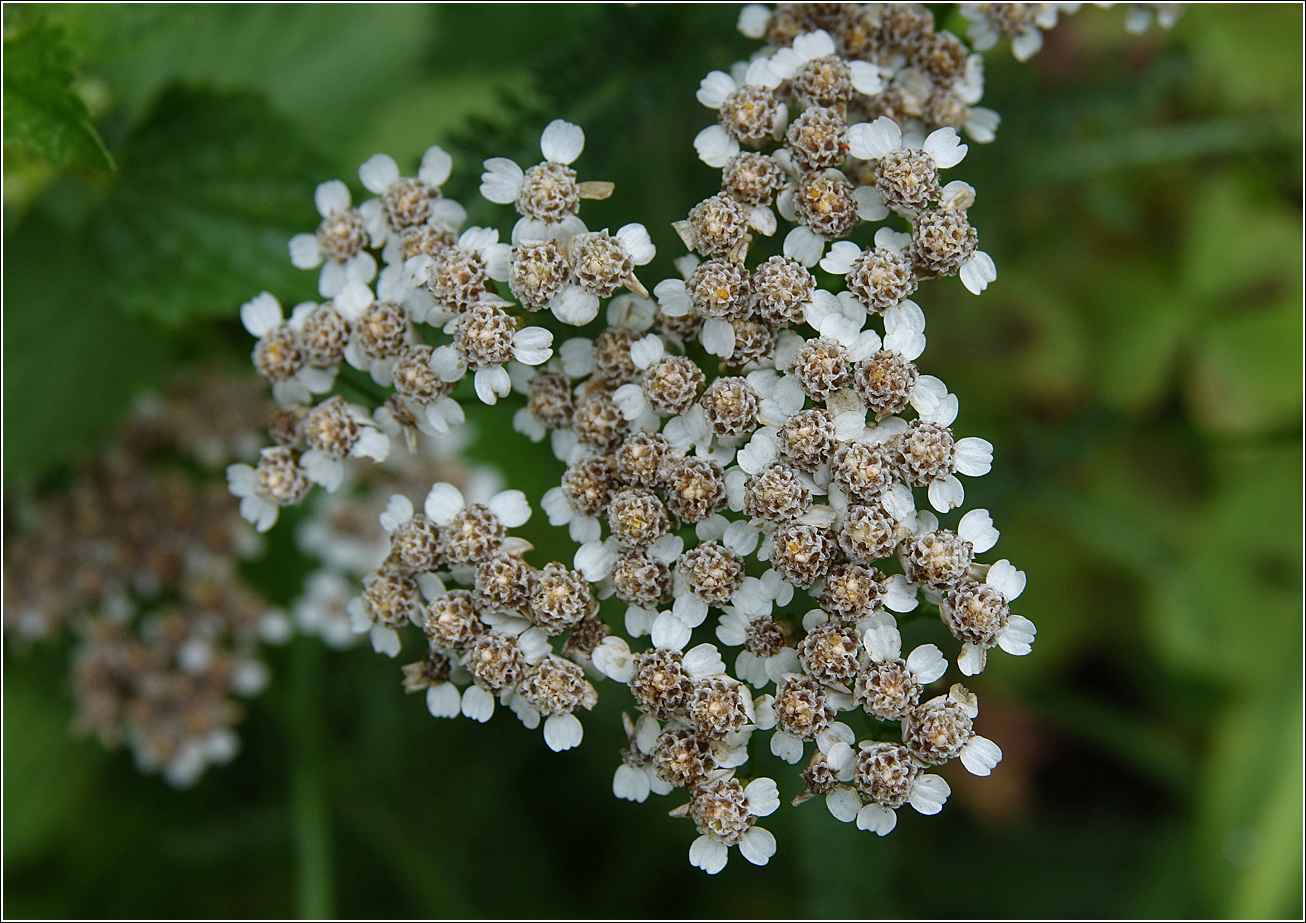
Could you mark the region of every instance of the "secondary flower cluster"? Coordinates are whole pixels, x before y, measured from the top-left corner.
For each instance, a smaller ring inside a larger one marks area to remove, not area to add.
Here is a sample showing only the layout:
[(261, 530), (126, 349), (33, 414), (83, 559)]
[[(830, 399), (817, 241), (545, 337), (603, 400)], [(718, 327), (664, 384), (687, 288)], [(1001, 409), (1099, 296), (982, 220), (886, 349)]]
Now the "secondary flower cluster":
[(237, 560), (257, 549), (258, 539), (237, 514), (235, 501), (225, 490), (167, 468), (178, 455), (210, 468), (255, 450), (256, 430), (271, 410), (259, 388), (209, 371), (142, 402), (135, 415), (102, 454), (78, 468), (67, 491), (45, 498), (7, 503), (4, 605), (6, 631), (25, 639), (56, 639), (66, 626), (78, 637), (71, 684), (77, 708), (74, 729), (95, 735), (107, 746), (128, 745), (142, 771), (159, 771), (174, 786), (191, 785), (209, 765), (230, 761), (240, 745), (234, 729), (243, 711), (238, 700), (259, 693), (269, 678), (259, 655), (261, 643), (287, 638), (290, 625), (240, 579)]
[[(380, 153), (359, 168), (360, 182), (375, 196), (355, 208), (343, 182), (318, 187), (319, 230), (290, 241), (294, 264), (320, 270), (321, 303), (300, 304), (288, 316), (266, 292), (241, 308), (259, 369), (283, 407), (258, 467), (232, 466), (227, 473), (244, 515), (262, 531), (317, 483), (333, 491), (345, 480), (347, 458), (386, 459), (399, 435), (411, 451), (422, 435), (444, 438), (462, 419), (467, 390), (488, 405), (518, 393), (515, 429), (550, 448), (566, 469), (539, 505), (579, 546), (572, 562), (530, 563), (531, 545), (512, 534), (533, 512), (521, 490), (471, 498), (447, 482), (393, 494), (378, 519), (389, 541), (347, 607), (353, 630), (392, 658), (419, 629), (423, 656), (403, 668), (405, 689), (423, 692), (432, 715), (486, 721), (504, 704), (557, 751), (582, 742), (579, 712), (593, 707), (606, 679), (627, 686), (635, 710), (612, 788), (630, 801), (682, 790), (687, 800), (672, 812), (696, 823), (690, 862), (716, 874), (736, 844), (748, 862), (766, 864), (777, 844), (757, 822), (780, 806), (776, 781), (745, 774), (755, 734), (783, 761), (805, 765), (795, 804), (820, 794), (835, 817), (884, 836), (904, 803), (933, 815), (950, 794), (936, 768), (954, 759), (983, 776), (1002, 758), (997, 745), (976, 733), (977, 697), (959, 684), (936, 689), (951, 660), (931, 642), (905, 652), (898, 619), (926, 604), (936, 610), (962, 676), (980, 674), (991, 650), (1029, 654), (1035, 626), (1010, 610), (1026, 579), (1008, 560), (982, 561), (999, 537), (985, 509), (948, 519), (966, 501), (962, 478), (987, 474), (993, 446), (953, 430), (960, 402), (923, 364), (927, 314), (913, 298), (924, 281), (952, 276), (977, 295), (998, 277), (968, 216), (977, 191), (961, 179), (943, 179), (968, 153), (959, 131), (980, 143), (993, 140), (999, 116), (982, 106), (982, 59), (917, 4), (746, 6), (738, 28), (767, 44), (749, 60), (703, 77), (697, 97), (717, 118), (694, 139), (700, 159), (721, 171), (721, 188), (674, 226), (689, 252), (675, 261), (679, 275), (647, 288), (636, 273), (656, 255), (643, 225), (589, 231), (580, 203), (613, 194), (612, 183), (579, 180), (583, 130), (559, 119), (543, 130), (540, 162), (527, 168), (503, 157), (484, 161), (480, 194), (519, 215), (505, 243), (492, 228), (461, 229), (466, 212), (439, 192), (453, 165), (439, 147), (428, 150), (414, 179)], [(1066, 5), (966, 4), (975, 49), (1011, 36), (1016, 57), (1026, 58)], [(375, 408), (327, 398), (343, 362), (393, 392)], [(552, 328), (588, 325), (604, 313), (603, 329), (554, 344)]]

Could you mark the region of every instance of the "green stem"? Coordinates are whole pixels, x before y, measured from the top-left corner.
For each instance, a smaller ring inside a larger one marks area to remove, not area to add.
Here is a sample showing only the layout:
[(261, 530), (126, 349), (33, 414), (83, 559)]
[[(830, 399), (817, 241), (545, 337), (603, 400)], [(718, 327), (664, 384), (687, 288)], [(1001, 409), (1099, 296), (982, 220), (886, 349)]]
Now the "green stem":
[(323, 648), (316, 639), (298, 638), (293, 651), (289, 738), (291, 744), (290, 787), (292, 838), (295, 857), (296, 915), (302, 919), (326, 919), (334, 916), (331, 820), (331, 811), (325, 775), (324, 728), (321, 710)]

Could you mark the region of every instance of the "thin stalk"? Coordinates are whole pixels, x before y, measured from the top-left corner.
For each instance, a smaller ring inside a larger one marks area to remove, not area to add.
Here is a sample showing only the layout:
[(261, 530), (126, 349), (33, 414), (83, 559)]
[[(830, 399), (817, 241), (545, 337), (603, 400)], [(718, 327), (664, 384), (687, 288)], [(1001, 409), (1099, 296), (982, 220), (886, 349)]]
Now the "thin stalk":
[(325, 771), (326, 757), (320, 694), (322, 688), (323, 648), (316, 639), (302, 637), (296, 640), (293, 652), (292, 683), (288, 740), (291, 744), (290, 771), (290, 801), (295, 870), (296, 913), (300, 919), (325, 919), (334, 917), (333, 862), (330, 803)]

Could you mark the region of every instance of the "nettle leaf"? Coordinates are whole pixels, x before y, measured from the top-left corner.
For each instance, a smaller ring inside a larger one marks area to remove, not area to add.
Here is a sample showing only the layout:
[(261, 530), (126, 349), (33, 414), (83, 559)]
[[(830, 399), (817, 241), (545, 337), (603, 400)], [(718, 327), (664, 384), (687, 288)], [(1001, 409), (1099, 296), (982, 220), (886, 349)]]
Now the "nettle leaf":
[(124, 146), (122, 175), (89, 230), (88, 243), (100, 253), (115, 295), (124, 309), (175, 324), (194, 317), (234, 316), (239, 304), (265, 289), (284, 299), (313, 296), (317, 276), (291, 267), (286, 244), (293, 234), (313, 230), (320, 219), (312, 205), (315, 184), (329, 177), (328, 168), (289, 122), (277, 115), (260, 95), (244, 92), (224, 92), (175, 86), (167, 90)]
[(39, 156), (60, 166), (74, 160), (99, 169), (114, 169), (113, 159), (91, 123), (87, 106), (74, 88), (73, 53), (61, 29), (44, 23), (36, 23), (4, 42), (3, 99), (4, 106), (3, 131), (5, 143), (19, 142)]

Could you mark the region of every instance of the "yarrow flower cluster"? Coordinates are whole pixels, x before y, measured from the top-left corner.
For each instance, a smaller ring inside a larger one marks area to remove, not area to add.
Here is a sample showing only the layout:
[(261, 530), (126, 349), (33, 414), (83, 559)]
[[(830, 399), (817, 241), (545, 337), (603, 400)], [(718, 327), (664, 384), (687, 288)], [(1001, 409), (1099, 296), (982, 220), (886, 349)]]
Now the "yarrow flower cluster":
[[(766, 44), (749, 60), (704, 76), (696, 97), (715, 117), (693, 142), (702, 162), (721, 171), (721, 187), (673, 226), (686, 248), (673, 279), (640, 280), (656, 251), (643, 224), (590, 230), (581, 204), (615, 194), (611, 183), (581, 179), (582, 128), (557, 119), (544, 129), (535, 166), (497, 157), (484, 161), (480, 194), (518, 214), (505, 242), (494, 228), (462, 228), (466, 212), (440, 192), (453, 164), (439, 147), (428, 150), (414, 179), (381, 153), (364, 163), (358, 177), (373, 197), (356, 207), (340, 181), (318, 187), (320, 227), (290, 242), (295, 265), (320, 269), (320, 301), (285, 312), (267, 292), (241, 308), (257, 368), (284, 409), (257, 466), (233, 465), (227, 474), (244, 516), (264, 531), (317, 485), (336, 491), (359, 458), (380, 460), (461, 425), (467, 392), (488, 405), (517, 393), (516, 431), (550, 448), (564, 470), (538, 505), (579, 547), (571, 561), (532, 562), (532, 545), (512, 533), (533, 515), (524, 493), (508, 489), (477, 500), (447, 482), (391, 496), (379, 516), (385, 552), (367, 569), (346, 607), (352, 630), (391, 658), (418, 642), (421, 654), (402, 668), (404, 688), (423, 693), (432, 716), (487, 721), (504, 705), (556, 751), (582, 743), (582, 715), (615, 683), (631, 701), (613, 794), (633, 802), (681, 791), (672, 814), (695, 823), (689, 861), (712, 875), (726, 866), (731, 846), (759, 866), (776, 852), (775, 838), (758, 822), (780, 807), (777, 781), (748, 773), (749, 752), (759, 746), (800, 769), (796, 805), (820, 795), (834, 818), (885, 836), (903, 805), (934, 815), (950, 795), (936, 768), (956, 758), (974, 775), (988, 775), (1002, 758), (998, 745), (975, 732), (978, 699), (960, 683), (938, 686), (953, 664), (963, 677), (981, 673), (992, 651), (1028, 655), (1036, 628), (1013, 610), (1026, 576), (1006, 559), (988, 560), (999, 536), (988, 511), (965, 507), (965, 479), (989, 473), (993, 446), (967, 431), (958, 399), (925, 363), (927, 308), (917, 301), (922, 283), (952, 275), (977, 296), (998, 278), (968, 216), (978, 191), (955, 176), (972, 142), (994, 141), (999, 116), (983, 106), (982, 50), (1010, 37), (1016, 58), (1026, 59), (1068, 4), (964, 4), (972, 44), (936, 27), (930, 9), (914, 4), (745, 6), (739, 31)], [(955, 655), (927, 643), (905, 651), (898, 623), (925, 603), (958, 643)], [(343, 363), (392, 393), (376, 408), (329, 396)], [(602, 332), (554, 341), (554, 330), (588, 324), (604, 314)]]
[(270, 680), (262, 647), (288, 639), (290, 622), (243, 582), (238, 562), (258, 550), (258, 538), (237, 513), (235, 498), (216, 484), (191, 478), (170, 464), (179, 457), (208, 470), (257, 450), (257, 429), (267, 421), (270, 402), (253, 382), (206, 371), (141, 400), (130, 419), (99, 455), (76, 468), (68, 491), (42, 498), (6, 498), (4, 622), (12, 641), (55, 640), (67, 628), (77, 640), (69, 684), (76, 704), (74, 731), (97, 737), (105, 746), (129, 748), (140, 771), (159, 774), (175, 788), (193, 785), (209, 766), (228, 763), (240, 749), (236, 728), (243, 714), (242, 700), (258, 694)]

